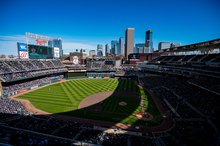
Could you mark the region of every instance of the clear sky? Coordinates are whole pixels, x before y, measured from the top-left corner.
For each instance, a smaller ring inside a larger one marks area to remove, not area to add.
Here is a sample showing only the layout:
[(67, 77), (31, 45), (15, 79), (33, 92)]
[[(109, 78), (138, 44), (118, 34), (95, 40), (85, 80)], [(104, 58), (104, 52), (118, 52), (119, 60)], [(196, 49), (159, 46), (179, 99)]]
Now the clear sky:
[(145, 41), (145, 31), (149, 29), (153, 30), (154, 49), (158, 47), (158, 42), (163, 41), (179, 42), (183, 45), (220, 38), (220, 0), (184, 0), (180, 1), (176, 0), (95, 0), (14, 0), (0, 0), (0, 54), (17, 54), (16, 41), (25, 42), (25, 32), (30, 32), (55, 37), (61, 37), (63, 41), (63, 46), (64, 52), (74, 51), (78, 48), (95, 49), (97, 44), (110, 44), (111, 40), (117, 40), (121, 37), (125, 37), (125, 29), (129, 27), (135, 28), (135, 43), (140, 43)]

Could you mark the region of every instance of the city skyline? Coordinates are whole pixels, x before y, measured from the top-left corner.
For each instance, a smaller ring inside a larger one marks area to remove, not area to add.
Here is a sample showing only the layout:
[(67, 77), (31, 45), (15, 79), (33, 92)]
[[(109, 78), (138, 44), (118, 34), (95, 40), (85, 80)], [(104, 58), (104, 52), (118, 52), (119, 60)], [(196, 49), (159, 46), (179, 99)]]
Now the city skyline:
[[(76, 49), (86, 49), (88, 55), (88, 50), (96, 49), (97, 44), (109, 44), (113, 40), (117, 40), (121, 37), (125, 38), (124, 31), (128, 28), (135, 28), (135, 35), (134, 42), (136, 43), (145, 43), (145, 32), (150, 29), (154, 31), (153, 40), (153, 46), (156, 50), (159, 42), (179, 42), (183, 45), (185, 45), (219, 38), (220, 34), (219, 26), (220, 26), (219, 10), (217, 7), (219, 3), (217, 0), (211, 0), (177, 1), (169, 0), (165, 2), (159, 0), (152, 2), (141, 0), (135, 1), (131, 0), (125, 1), (107, 0), (104, 2), (100, 0), (88, 1), (89, 0), (77, 1), (34, 1), (1, 0), (0, 5), (0, 14), (3, 23), (0, 24), (0, 54), (17, 54), (16, 42), (25, 42), (25, 32), (31, 32), (57, 38), (58, 37), (62, 38), (64, 53), (72, 52)], [(114, 5), (116, 1), (118, 5)]]

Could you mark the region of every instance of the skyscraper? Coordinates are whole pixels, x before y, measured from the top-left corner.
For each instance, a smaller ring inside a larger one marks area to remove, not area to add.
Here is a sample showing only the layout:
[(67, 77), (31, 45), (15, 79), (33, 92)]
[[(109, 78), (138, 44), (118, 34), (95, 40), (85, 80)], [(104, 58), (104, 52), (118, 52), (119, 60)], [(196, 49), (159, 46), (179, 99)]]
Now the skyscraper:
[(105, 47), (105, 56), (108, 56), (110, 53), (110, 48), (109, 44), (106, 44)]
[(135, 45), (135, 49), (134, 53), (147, 53), (149, 52), (145, 52), (145, 47), (146, 49), (145, 44), (146, 43), (138, 43), (136, 44)]
[(153, 31), (152, 30), (148, 30), (147, 32), (146, 30), (146, 37), (145, 41), (146, 47), (148, 47), (151, 54), (154, 50), (153, 45)]
[(128, 55), (134, 52), (134, 28), (128, 28), (126, 29), (125, 38), (125, 56), (128, 60)]
[(120, 37), (119, 40), (119, 47), (117, 55), (118, 54), (119, 55), (123, 55), (124, 57), (124, 42), (122, 37)]
[(100, 44), (98, 44), (97, 47), (97, 56), (103, 56), (103, 50), (102, 52), (103, 46)]
[(89, 57), (93, 57), (95, 54), (95, 50), (90, 50), (89, 53)]
[(60, 57), (63, 56), (62, 42), (63, 41), (59, 38), (55, 39), (48, 41), (48, 46), (55, 47), (59, 48), (59, 52), (60, 56), (59, 54)]
[(116, 55), (117, 53), (117, 51), (119, 47), (119, 42), (116, 40), (112, 40), (111, 43), (111, 54)]

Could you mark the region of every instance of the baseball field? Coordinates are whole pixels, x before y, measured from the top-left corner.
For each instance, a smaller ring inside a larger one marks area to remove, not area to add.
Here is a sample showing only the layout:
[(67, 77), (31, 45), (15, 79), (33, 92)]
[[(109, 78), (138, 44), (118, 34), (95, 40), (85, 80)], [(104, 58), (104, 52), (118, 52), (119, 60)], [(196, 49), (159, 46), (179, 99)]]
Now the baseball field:
[[(121, 80), (113, 79), (82, 79), (80, 80), (72, 80), (48, 86), (25, 94), (18, 97), (20, 99), (26, 99), (30, 101), (35, 107), (44, 111), (55, 114), (59, 114), (84, 118), (104, 121), (115, 122), (119, 122), (125, 124), (133, 124), (144, 123), (148, 125), (157, 125), (161, 120), (160, 118), (161, 116), (159, 112), (151, 98), (147, 92), (143, 88), (136, 85), (133, 80), (119, 79)], [(140, 119), (135, 115), (143, 110), (147, 112), (152, 115), (152, 120), (147, 121)]]

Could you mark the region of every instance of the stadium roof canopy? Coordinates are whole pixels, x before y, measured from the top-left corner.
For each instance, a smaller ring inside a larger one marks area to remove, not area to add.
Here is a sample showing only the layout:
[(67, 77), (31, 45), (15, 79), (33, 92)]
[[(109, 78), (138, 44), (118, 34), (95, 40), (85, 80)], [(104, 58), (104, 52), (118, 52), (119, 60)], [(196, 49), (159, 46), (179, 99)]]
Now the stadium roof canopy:
[(183, 52), (196, 51), (207, 50), (211, 50), (215, 49), (220, 48), (220, 38), (218, 39), (213, 40), (197, 43), (188, 45), (176, 47), (164, 49), (159, 51), (160, 52)]

